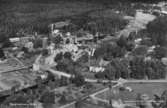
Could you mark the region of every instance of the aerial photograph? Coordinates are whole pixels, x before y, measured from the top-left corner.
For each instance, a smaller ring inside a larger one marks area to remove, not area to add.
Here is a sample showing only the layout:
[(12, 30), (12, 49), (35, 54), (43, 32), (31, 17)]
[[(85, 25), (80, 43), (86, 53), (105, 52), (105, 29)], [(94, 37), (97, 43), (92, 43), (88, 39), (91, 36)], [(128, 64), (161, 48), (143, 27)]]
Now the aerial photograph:
[(0, 0), (0, 108), (167, 108), (167, 0)]

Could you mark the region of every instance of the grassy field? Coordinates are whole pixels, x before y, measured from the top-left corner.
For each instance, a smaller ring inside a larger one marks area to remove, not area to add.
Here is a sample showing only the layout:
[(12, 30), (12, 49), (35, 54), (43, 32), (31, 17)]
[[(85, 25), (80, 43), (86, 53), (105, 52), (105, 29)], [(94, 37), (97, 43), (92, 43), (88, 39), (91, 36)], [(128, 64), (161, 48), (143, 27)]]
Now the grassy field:
[(128, 83), (124, 85), (130, 87), (133, 89), (133, 92), (129, 92), (125, 90), (126, 91), (118, 91), (120, 92), (116, 95), (114, 95), (112, 91), (107, 91), (104, 93), (99, 94), (95, 97), (97, 97), (108, 100), (111, 98), (116, 99), (120, 98), (121, 99), (125, 101), (134, 101), (136, 98), (138, 93), (142, 94), (146, 94), (151, 98), (149, 99), (153, 99), (154, 98), (154, 94), (159, 95), (157, 96), (161, 96), (162, 92), (167, 89), (167, 83), (162, 83), (156, 82), (158, 83)]

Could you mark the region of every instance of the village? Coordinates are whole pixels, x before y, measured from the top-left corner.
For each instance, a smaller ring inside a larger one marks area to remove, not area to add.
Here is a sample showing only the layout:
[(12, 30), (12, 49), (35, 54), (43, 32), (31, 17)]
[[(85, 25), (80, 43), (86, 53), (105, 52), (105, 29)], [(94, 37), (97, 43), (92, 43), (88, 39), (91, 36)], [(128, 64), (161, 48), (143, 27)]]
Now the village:
[[(164, 24), (162, 20), (166, 18), (167, 12), (166, 8), (166, 3), (164, 2), (157, 4), (142, 4), (143, 7), (152, 7), (149, 9), (136, 9), (134, 16), (127, 15), (123, 11), (113, 10), (106, 11), (116, 16), (122, 14), (120, 23), (126, 24), (114, 27), (116, 28), (112, 28), (112, 33), (105, 33), (110, 31), (107, 27), (107, 32), (100, 27), (104, 27), (106, 23), (98, 24), (95, 22), (89, 22), (82, 28), (75, 30), (75, 25), (72, 20), (69, 19), (51, 23), (47, 25), (49, 33), (47, 34), (42, 34), (35, 32), (29, 34), (19, 31), (15, 37), (8, 38), (4, 42), (0, 43), (0, 103), (8, 108), (14, 107), (23, 108), (29, 106), (33, 108), (166, 108), (167, 97), (167, 56), (166, 41), (161, 33), (158, 32), (160, 36), (151, 36), (156, 34), (158, 31), (152, 31), (157, 29), (156, 24), (162, 23), (160, 26)], [(130, 5), (135, 7), (135, 3)], [(166, 30), (162, 31), (165, 34)]]

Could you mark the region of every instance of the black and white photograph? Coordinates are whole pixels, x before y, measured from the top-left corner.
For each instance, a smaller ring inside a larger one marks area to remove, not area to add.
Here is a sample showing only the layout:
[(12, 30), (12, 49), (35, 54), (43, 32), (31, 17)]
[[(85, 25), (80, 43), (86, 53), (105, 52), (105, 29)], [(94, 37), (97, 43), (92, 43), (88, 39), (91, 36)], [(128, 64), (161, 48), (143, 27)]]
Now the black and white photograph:
[(0, 108), (167, 108), (167, 0), (0, 0)]

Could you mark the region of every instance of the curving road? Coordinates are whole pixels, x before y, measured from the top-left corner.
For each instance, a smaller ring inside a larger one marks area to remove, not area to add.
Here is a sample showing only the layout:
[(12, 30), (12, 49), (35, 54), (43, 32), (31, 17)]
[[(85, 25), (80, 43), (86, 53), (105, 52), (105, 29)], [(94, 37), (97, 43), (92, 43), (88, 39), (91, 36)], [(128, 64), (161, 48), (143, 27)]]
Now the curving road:
[[(167, 79), (165, 80), (166, 79), (162, 80), (164, 79), (160, 80), (123, 80), (125, 81), (117, 80), (111, 80), (113, 81), (109, 80), (100, 80), (100, 81), (97, 79), (91, 79), (85, 78), (85, 81), (88, 82), (95, 83), (100, 82), (105, 83), (110, 82), (114, 83), (127, 82), (138, 83), (142, 83), (147, 82), (147, 83), (151, 82), (149, 83), (156, 82), (166, 82), (167, 84)], [(41, 64), (40, 69), (47, 71), (49, 71), (55, 75), (62, 76), (69, 78), (73, 77), (71, 76), (73, 75), (64, 72), (58, 71), (53, 69), (48, 66), (44, 66), (42, 65)]]

